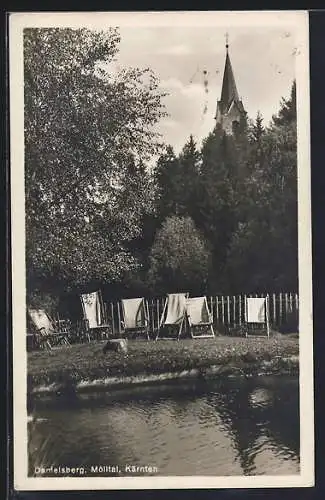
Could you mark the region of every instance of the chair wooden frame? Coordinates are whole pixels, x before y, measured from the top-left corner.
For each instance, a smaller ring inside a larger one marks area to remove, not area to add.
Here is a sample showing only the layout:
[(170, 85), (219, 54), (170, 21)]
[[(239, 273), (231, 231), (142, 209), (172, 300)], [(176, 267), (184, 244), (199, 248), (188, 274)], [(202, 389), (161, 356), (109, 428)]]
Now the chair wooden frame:
[[(187, 298), (186, 307), (186, 311), (187, 319), (189, 327), (190, 334), (193, 339), (204, 338), (214, 338), (215, 336), (213, 325), (213, 320), (212, 315), (209, 309), (207, 301), (206, 296), (201, 297), (195, 297)], [(201, 298), (204, 300), (204, 303), (206, 307), (206, 310), (209, 320), (208, 322), (201, 322), (197, 324), (193, 324), (191, 317), (189, 313), (189, 307), (188, 307), (190, 300), (195, 300)], [(195, 334), (195, 330), (199, 330), (200, 328), (205, 330), (206, 332), (210, 330), (210, 333), (200, 334)]]
[[(247, 337), (266, 338), (270, 338), (270, 324), (269, 301), (269, 294), (264, 297), (246, 297), (245, 306), (245, 322), (244, 320), (245, 333), (246, 339)], [(264, 299), (264, 315), (265, 321), (257, 322), (252, 322), (247, 320), (248, 316), (248, 301), (256, 299)], [(263, 325), (266, 331), (266, 335), (262, 335), (250, 334), (248, 325), (255, 325), (255, 329), (259, 328)]]
[[(177, 340), (178, 342), (183, 331), (184, 324), (186, 324), (186, 300), (188, 297), (189, 293), (181, 293), (177, 294), (168, 294), (165, 300), (164, 307), (160, 319), (157, 334), (155, 340)], [(169, 298), (174, 295), (184, 295), (185, 299), (184, 312), (182, 317), (180, 323), (177, 323), (165, 325), (164, 322), (166, 318)], [(164, 337), (160, 336), (160, 332), (162, 328), (167, 328), (169, 331), (177, 329), (176, 330), (177, 335)]]
[[(53, 346), (52, 344), (53, 340), (55, 340), (62, 344), (67, 346), (71, 344), (68, 339), (68, 332), (65, 327), (65, 331), (60, 331), (60, 329), (55, 328), (55, 323), (46, 312), (44, 309), (38, 309), (28, 308), (28, 313), (36, 331), (34, 334), (26, 334), (29, 335), (33, 335), (36, 344), (41, 348), (45, 347), (49, 350), (51, 350)], [(47, 330), (45, 326), (39, 327), (35, 318), (35, 313), (40, 314), (48, 319), (48, 323), (51, 327), (51, 330)]]
[(126, 314), (125, 306), (126, 301), (132, 300), (134, 299), (121, 299), (121, 304), (123, 319), (121, 322), (123, 330), (123, 333), (125, 336), (130, 335), (145, 334), (148, 341), (150, 340), (149, 329), (149, 311), (148, 302), (143, 298), (138, 298), (136, 299), (141, 300), (141, 304), (143, 304), (144, 312), (144, 326), (137, 326), (133, 328), (127, 327), (126, 326), (125, 318)]
[[(80, 299), (81, 301), (85, 326), (86, 324), (85, 334), (88, 342), (92, 341), (93, 333), (99, 333), (102, 341), (104, 335), (107, 339), (107, 329), (111, 329), (111, 325), (108, 323), (99, 324), (91, 328), (89, 324), (89, 319), (88, 319), (83, 297), (89, 294), (81, 294)], [(100, 306), (101, 313), (101, 317), (104, 318), (104, 305), (101, 292), (102, 291), (98, 290), (94, 293), (97, 293)]]

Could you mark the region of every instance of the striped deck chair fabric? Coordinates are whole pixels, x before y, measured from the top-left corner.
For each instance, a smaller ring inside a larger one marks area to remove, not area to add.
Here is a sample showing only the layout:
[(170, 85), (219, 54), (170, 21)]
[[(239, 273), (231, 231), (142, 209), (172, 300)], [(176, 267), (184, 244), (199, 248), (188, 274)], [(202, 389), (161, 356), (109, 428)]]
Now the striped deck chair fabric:
[[(156, 340), (159, 338), (173, 338), (177, 337), (178, 341), (183, 331), (184, 327), (184, 322), (186, 315), (186, 300), (189, 294), (185, 293), (178, 293), (176, 294), (168, 294), (165, 303), (159, 326), (156, 338)], [(160, 333), (162, 329), (167, 330), (169, 334), (167, 337), (161, 337)]]
[(39, 344), (48, 348), (51, 349), (54, 341), (62, 344), (68, 345), (70, 344), (67, 338), (66, 334), (56, 330), (51, 320), (46, 312), (42, 309), (30, 309), (29, 307), (28, 312), (31, 320), (35, 327), (37, 331), (37, 336)]
[(125, 334), (139, 334), (144, 333), (149, 341), (149, 316), (148, 307), (147, 303), (144, 298), (132, 298), (130, 299), (123, 299), (121, 300), (123, 315), (123, 325)]
[(213, 323), (211, 314), (208, 308), (207, 300), (205, 296), (202, 297), (188, 298), (186, 302), (186, 309), (190, 332), (192, 338), (203, 338), (214, 337)]

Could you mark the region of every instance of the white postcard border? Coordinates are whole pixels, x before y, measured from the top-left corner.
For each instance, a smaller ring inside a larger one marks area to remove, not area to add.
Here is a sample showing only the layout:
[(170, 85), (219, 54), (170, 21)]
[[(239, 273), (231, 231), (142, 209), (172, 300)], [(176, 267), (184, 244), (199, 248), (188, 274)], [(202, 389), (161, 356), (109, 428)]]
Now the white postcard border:
[[(313, 350), (311, 240), (310, 159), (309, 61), (308, 11), (204, 12), (192, 12), (104, 13), (75, 12), (69, 13), (15, 13), (10, 15), (9, 22), (10, 135), (11, 177), (12, 277), (13, 359), (14, 488), (18, 490), (88, 490), (194, 488), (249, 488), (314, 486)], [(159, 477), (67, 478), (27, 478), (27, 433), (26, 378), (27, 358), (25, 337), (26, 333), (25, 304), (26, 290), (25, 245), (24, 140), (23, 34), (24, 27), (83, 27), (103, 29), (112, 26), (179, 26), (213, 26), (225, 28), (235, 26), (290, 26), (295, 28), (297, 39), (296, 71), (297, 91), (298, 164), (298, 242), (299, 246), (300, 352), (300, 421), (301, 453), (300, 474), (289, 476), (229, 476), (217, 477), (205, 476)]]

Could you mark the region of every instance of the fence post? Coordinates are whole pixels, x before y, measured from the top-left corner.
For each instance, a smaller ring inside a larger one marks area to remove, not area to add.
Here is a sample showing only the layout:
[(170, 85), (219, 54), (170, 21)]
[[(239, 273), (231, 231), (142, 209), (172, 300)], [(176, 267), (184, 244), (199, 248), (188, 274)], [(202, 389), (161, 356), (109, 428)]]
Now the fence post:
[(156, 302), (157, 310), (157, 331), (159, 327), (160, 315), (160, 309), (159, 300), (158, 298)]
[(224, 306), (224, 297), (222, 294), (221, 298), (222, 314), (222, 323), (224, 326), (225, 322)]
[(154, 322), (153, 313), (154, 315), (153, 306), (153, 299), (150, 299), (150, 301), (148, 301), (148, 305), (149, 321), (149, 329), (151, 324), (153, 329), (154, 327)]
[(243, 324), (242, 323), (242, 299), (241, 295), (238, 296), (239, 300), (239, 325)]
[(237, 323), (236, 322), (236, 297), (234, 294), (233, 299), (233, 325), (234, 327)]
[(293, 311), (293, 295), (290, 291), (289, 296), (289, 312), (292, 313)]
[(273, 324), (276, 324), (276, 295), (274, 292), (272, 296), (273, 304)]
[(112, 327), (112, 332), (114, 336), (115, 333), (115, 329), (114, 312), (114, 307), (112, 301), (110, 304), (111, 311)]
[(210, 296), (210, 312), (212, 320), (212, 324), (213, 323), (214, 317), (214, 311), (213, 298), (214, 297)]
[(247, 296), (248, 295), (244, 294), (244, 320), (246, 324), (247, 318)]
[(270, 295), (266, 294), (266, 312), (267, 330), (267, 334), (269, 340), (270, 334), (270, 307), (269, 296)]
[(228, 326), (230, 323), (230, 296), (227, 296), (227, 316)]
[(120, 335), (121, 331), (121, 321), (120, 308), (120, 304), (121, 303), (117, 302), (117, 307), (118, 323), (118, 332)]
[(282, 294), (282, 293), (281, 291), (279, 294), (279, 325), (281, 325), (282, 324), (283, 312)]
[(298, 326), (298, 330), (299, 328), (299, 316), (300, 318), (299, 311), (299, 300), (298, 293), (296, 293), (295, 296), (295, 313), (297, 320)]
[(218, 296), (215, 297), (216, 305), (216, 322), (218, 325), (219, 321), (219, 303)]
[(285, 322), (287, 321), (288, 311), (288, 294), (286, 291), (285, 296)]

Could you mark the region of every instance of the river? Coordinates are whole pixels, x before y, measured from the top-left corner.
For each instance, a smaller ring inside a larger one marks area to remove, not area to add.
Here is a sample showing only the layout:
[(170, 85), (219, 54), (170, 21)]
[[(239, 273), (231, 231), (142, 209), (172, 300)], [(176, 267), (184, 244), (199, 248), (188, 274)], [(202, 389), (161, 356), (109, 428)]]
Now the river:
[[(248, 379), (232, 378), (217, 381), (184, 383), (119, 391), (114, 393), (98, 393), (67, 400), (37, 401), (34, 408), (35, 422), (29, 424), (29, 475), (58, 476), (71, 475), (71, 467), (79, 468), (72, 474), (92, 476), (135, 475), (210, 475), (217, 476), (240, 475), (284, 475), (299, 474), (299, 386), (297, 377), (269, 376)], [(47, 467), (46, 472), (40, 467)]]

